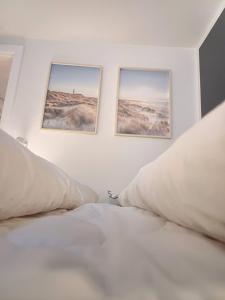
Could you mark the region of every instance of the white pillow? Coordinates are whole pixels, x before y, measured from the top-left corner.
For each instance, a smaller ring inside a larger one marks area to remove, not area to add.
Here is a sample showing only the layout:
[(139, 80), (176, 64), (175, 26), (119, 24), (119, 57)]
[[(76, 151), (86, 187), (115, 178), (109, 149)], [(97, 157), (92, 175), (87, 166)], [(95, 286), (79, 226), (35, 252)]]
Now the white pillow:
[(185, 133), (162, 155), (158, 159), (142, 168), (137, 176), (121, 194), (119, 200), (121, 205), (126, 206), (134, 206), (150, 210), (172, 221), (217, 239), (225, 242), (225, 101), (222, 104), (204, 118)]
[(61, 170), (49, 162), (37, 156), (21, 145), (17, 141), (1, 130), (0, 131), (0, 220), (18, 216), (22, 216), (52, 210), (59, 208), (72, 209), (84, 203), (94, 202), (98, 199), (96, 193), (89, 188), (79, 183), (72, 179)]

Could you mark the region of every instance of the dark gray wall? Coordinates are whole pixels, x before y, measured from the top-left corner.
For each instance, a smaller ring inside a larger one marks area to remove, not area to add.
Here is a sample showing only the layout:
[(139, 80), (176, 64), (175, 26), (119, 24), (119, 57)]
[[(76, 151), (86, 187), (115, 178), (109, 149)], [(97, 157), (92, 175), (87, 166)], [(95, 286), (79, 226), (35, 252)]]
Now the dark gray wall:
[(199, 50), (200, 68), (201, 95), (201, 103), (202, 117), (225, 99), (225, 8), (214, 26), (203, 43)]

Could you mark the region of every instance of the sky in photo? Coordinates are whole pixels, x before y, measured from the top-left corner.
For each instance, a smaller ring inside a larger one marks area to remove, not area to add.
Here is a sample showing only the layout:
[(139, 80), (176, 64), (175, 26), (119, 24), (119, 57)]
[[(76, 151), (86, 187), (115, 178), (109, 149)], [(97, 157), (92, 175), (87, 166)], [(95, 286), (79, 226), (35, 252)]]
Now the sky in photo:
[(120, 82), (119, 95), (119, 99), (136, 100), (144, 101), (159, 100), (169, 100), (169, 84), (170, 86), (169, 77), (169, 71), (158, 71), (140, 70), (124, 69), (120, 69)]
[(96, 67), (92, 67), (76, 66), (68, 65), (52, 64), (50, 77), (48, 89), (52, 91), (58, 91), (70, 93), (73, 93), (73, 89), (75, 89), (75, 93), (81, 93), (85, 96), (92, 97), (98, 97), (98, 93), (100, 80), (100, 69)]

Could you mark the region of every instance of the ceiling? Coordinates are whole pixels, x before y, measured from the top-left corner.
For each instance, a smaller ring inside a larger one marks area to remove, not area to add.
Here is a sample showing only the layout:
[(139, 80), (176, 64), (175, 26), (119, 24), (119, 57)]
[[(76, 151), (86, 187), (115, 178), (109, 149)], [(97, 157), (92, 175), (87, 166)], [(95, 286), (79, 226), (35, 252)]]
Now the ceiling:
[(161, 46), (196, 47), (212, 21), (218, 13), (224, 3), (224, 0), (0, 0), (0, 36), (11, 36), (15, 37), (70, 41), (79, 39), (86, 40), (148, 45)]

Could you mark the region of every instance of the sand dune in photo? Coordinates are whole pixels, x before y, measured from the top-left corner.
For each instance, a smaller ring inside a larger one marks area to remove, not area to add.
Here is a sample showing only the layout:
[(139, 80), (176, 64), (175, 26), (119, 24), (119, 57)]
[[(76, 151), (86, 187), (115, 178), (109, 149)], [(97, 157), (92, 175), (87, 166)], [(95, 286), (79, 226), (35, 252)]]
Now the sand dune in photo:
[(169, 109), (169, 105), (168, 101), (154, 101), (150, 102), (120, 99), (118, 101), (117, 131), (117, 133), (122, 134), (127, 134), (156, 136), (169, 137), (170, 133)]
[(48, 90), (47, 95), (46, 104), (44, 114), (43, 124), (43, 128), (61, 129), (74, 130), (95, 132), (97, 109), (97, 98), (91, 97), (87, 97), (82, 94), (74, 93), (76, 94)]

